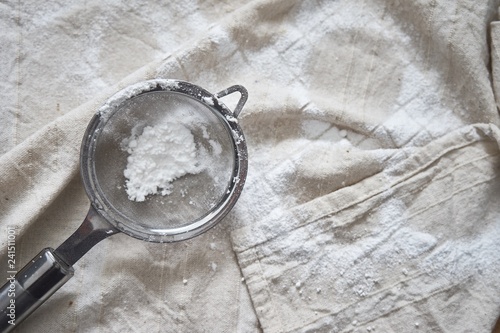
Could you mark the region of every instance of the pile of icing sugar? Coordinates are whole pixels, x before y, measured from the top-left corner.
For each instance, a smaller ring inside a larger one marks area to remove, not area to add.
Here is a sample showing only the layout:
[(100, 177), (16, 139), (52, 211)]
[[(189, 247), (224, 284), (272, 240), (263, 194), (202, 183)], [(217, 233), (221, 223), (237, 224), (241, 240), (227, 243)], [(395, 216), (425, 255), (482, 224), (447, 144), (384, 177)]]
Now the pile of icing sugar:
[(123, 140), (122, 149), (126, 150), (129, 154), (124, 174), (126, 181), (126, 191), (130, 200), (139, 202), (144, 201), (148, 195), (158, 194), (167, 195), (171, 193), (173, 181), (187, 174), (198, 174), (202, 168), (198, 165), (196, 147), (193, 136), (189, 129), (178, 123), (164, 123), (145, 127), (141, 135), (137, 136), (133, 134), (130, 138)]

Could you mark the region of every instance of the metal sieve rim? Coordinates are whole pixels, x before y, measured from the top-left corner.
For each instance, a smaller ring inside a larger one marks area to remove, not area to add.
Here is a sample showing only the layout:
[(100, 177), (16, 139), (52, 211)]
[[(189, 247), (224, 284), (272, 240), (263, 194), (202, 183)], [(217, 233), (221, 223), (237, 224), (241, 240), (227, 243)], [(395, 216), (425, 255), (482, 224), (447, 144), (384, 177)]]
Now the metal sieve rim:
[[(189, 82), (178, 80), (156, 79), (137, 83), (121, 90), (107, 100), (90, 121), (82, 141), (80, 159), (80, 171), (85, 190), (95, 210), (112, 225), (126, 234), (139, 239), (154, 242), (173, 242), (192, 238), (206, 231), (220, 222), (236, 203), (242, 191), (246, 179), (248, 168), (248, 158), (246, 140), (236, 118), (243, 104), (239, 103), (234, 113), (217, 98), (225, 94), (219, 93), (214, 95), (206, 90)], [(137, 96), (158, 91), (168, 91), (186, 95), (202, 103), (213, 112), (229, 132), (234, 151), (234, 160), (232, 174), (230, 183), (227, 191), (216, 205), (203, 216), (182, 226), (171, 228), (145, 228), (122, 214), (107, 202), (105, 193), (101, 191), (95, 170), (95, 155), (97, 140), (110, 117), (117, 112), (125, 102)], [(239, 91), (246, 101), (246, 89), (240, 86), (234, 86), (224, 90), (226, 94)]]

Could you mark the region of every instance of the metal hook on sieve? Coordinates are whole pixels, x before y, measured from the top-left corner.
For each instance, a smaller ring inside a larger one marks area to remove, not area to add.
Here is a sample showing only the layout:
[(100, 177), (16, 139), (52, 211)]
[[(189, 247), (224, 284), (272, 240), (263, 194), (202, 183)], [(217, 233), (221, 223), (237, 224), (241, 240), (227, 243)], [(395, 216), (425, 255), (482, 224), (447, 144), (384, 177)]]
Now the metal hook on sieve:
[(234, 110), (233, 111), (234, 116), (237, 117), (243, 108), (248, 98), (248, 93), (247, 89), (240, 85), (233, 85), (219, 92), (214, 95), (217, 99), (221, 98), (235, 92), (239, 92), (241, 96)]

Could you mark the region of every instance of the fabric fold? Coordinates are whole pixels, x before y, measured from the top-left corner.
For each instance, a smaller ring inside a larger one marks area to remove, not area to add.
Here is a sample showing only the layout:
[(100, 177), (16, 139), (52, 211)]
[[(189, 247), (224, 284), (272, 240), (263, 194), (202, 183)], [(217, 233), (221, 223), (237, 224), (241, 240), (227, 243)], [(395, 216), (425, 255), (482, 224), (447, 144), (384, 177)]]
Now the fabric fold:
[[(472, 300), (467, 295), (487, 284), (493, 293), (495, 289), (496, 260), (490, 263), (491, 254), (499, 249), (494, 240), (498, 235), (498, 204), (499, 130), (495, 125), (478, 124), (460, 129), (412, 152), (408, 157), (401, 159), (393, 155), (382, 172), (357, 183), (293, 208), (282, 214), (270, 216), (247, 227), (232, 231), (234, 246), (264, 332), (307, 332), (328, 331), (341, 332), (374, 327), (381, 331), (407, 331), (415, 328), (414, 324), (425, 331), (481, 330), (487, 331), (494, 326), (495, 315), (500, 309), (493, 304), (496, 296), (484, 295)], [(452, 291), (462, 306), (477, 306), (476, 301), (490, 311), (488, 322), (472, 321), (468, 318), (451, 320), (431, 305), (432, 296)], [(483, 232), (468, 234), (467, 230), (480, 225)], [(474, 243), (480, 237), (486, 238), (484, 242)], [(408, 317), (412, 312), (415, 316), (408, 324)], [(473, 206), (470, 202), (471, 196), (477, 201)], [(446, 239), (441, 238), (446, 229), (448, 235)], [(439, 326), (435, 318), (442, 322)]]

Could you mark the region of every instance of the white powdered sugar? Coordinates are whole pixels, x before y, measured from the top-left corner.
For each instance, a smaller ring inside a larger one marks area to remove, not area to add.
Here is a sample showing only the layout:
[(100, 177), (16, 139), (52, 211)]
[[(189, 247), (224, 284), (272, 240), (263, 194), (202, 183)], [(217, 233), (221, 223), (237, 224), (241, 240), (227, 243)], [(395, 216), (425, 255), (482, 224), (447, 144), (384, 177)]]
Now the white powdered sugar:
[(126, 190), (130, 200), (140, 202), (145, 200), (148, 195), (158, 194), (167, 195), (171, 193), (173, 181), (187, 174), (197, 174), (202, 170), (197, 160), (197, 151), (193, 136), (189, 129), (179, 123), (164, 123), (154, 126), (148, 126), (144, 128), (142, 134), (138, 136), (134, 135), (123, 141), (122, 148), (130, 154), (127, 160), (127, 165), (123, 173), (126, 178)]
[(178, 88), (178, 82), (174, 80), (164, 79), (156, 79), (147, 81), (139, 82), (125, 88), (118, 92), (106, 101), (104, 105), (98, 110), (98, 114), (102, 117), (107, 117), (112, 114), (112, 111), (116, 110), (117, 107), (121, 105), (126, 101), (145, 92), (149, 91), (156, 87), (160, 87), (164, 90), (172, 90)]

